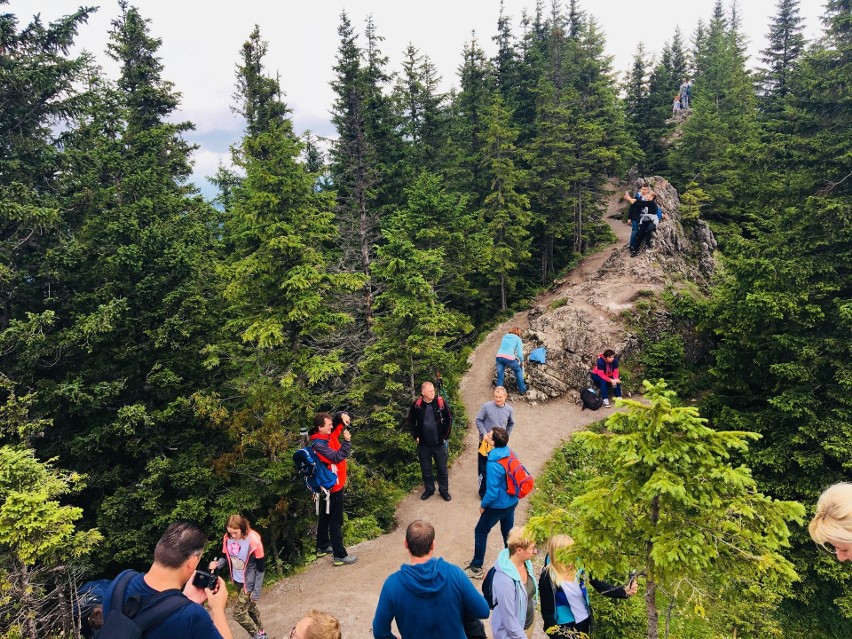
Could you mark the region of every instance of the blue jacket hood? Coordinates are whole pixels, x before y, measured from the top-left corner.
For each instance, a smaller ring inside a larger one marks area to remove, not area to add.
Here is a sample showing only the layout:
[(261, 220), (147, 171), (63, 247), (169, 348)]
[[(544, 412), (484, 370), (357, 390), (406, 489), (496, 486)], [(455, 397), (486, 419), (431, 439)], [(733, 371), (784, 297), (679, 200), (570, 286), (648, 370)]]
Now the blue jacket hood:
[(494, 448), (489, 452), (488, 457), (488, 461), (496, 461), (508, 457), (511, 452), (509, 446), (506, 446), (501, 448)]
[(408, 590), (418, 595), (422, 596), (434, 594), (442, 590), (446, 584), (446, 577), (443, 571), (443, 558), (433, 558), (426, 562), (419, 564), (406, 564), (401, 566), (399, 577), (400, 583)]

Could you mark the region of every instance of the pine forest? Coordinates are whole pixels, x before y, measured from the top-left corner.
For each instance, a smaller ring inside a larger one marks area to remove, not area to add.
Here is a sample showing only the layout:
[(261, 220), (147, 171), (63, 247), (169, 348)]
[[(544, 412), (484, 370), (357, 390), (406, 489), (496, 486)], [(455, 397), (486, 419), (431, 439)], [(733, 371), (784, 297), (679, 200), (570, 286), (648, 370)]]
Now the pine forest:
[[(749, 60), (736, 4), (719, 1), (689, 32), (660, 33), (637, 48), (630, 69), (614, 69), (592, 3), (532, 1), (522, 16), (495, 7), (492, 56), (474, 34), (459, 53), (454, 88), (446, 91), (434, 62), (410, 43), (398, 69), (389, 65), (378, 18), (340, 13), (331, 85), (334, 140), (297, 130), (261, 23), (232, 54), (233, 95), (222, 97), (245, 125), (228, 163), (208, 178), (215, 197), (204, 196), (193, 180), (192, 121), (178, 121), (181, 87), (171, 83), (143, 4), (122, 0), (108, 35), (109, 72), (73, 46), (97, 7), (47, 17), (9, 14), (0, 4), (0, 639), (80, 637), (72, 600), (80, 583), (148, 566), (161, 532), (176, 519), (198, 520), (218, 542), (230, 513), (244, 513), (264, 538), (267, 582), (284, 580), (314, 561), (315, 508), (292, 460), (317, 412), (346, 410), (353, 418), (353, 446), (348, 468), (345, 539), (351, 546), (394, 529), (397, 504), (421, 483), (416, 446), (405, 421), (423, 380), (436, 381), (455, 412), (449, 457), (458, 455), (472, 414), (462, 406), (460, 387), (469, 355), (486, 335), (564, 278), (584, 257), (616, 241), (606, 217), (608, 202), (643, 177), (662, 176), (676, 192), (684, 229), (706, 222), (716, 242), (716, 269), (706, 286), (671, 285), (637, 304), (627, 386), (633, 397), (555, 450), (533, 496), (529, 527), (544, 539), (566, 520), (594, 570), (641, 571), (638, 596), (622, 604), (595, 600), (597, 638), (847, 638), (852, 636), (852, 578), (849, 567), (815, 546), (806, 529), (821, 491), (852, 473), (852, 2), (825, 0), (818, 38), (806, 39), (798, 0), (777, 0), (759, 59)], [(647, 318), (665, 316), (666, 330), (642, 330)], [(677, 97), (685, 80), (691, 80), (688, 109)]]

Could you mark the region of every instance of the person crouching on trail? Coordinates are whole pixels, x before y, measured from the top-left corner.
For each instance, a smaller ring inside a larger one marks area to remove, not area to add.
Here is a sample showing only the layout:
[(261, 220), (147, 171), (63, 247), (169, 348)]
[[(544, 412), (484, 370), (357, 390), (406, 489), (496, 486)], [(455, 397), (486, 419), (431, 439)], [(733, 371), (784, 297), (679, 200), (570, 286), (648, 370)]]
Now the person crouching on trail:
[(622, 393), (618, 368), (619, 362), (613, 350), (609, 349), (598, 355), (597, 363), (591, 372), (592, 378), (599, 388), (604, 407), (610, 407), (609, 396), (609, 385), (613, 387), (615, 397), (622, 398)]
[[(322, 462), (337, 476), (337, 481), (330, 491), (327, 497), (329, 508), (320, 507), (317, 541), (317, 556), (333, 553), (333, 566), (342, 566), (357, 562), (357, 557), (348, 554), (343, 544), (344, 488), (346, 482), (347, 462), (351, 449), (351, 435), (348, 429), (350, 418), (349, 413), (339, 412), (333, 418), (328, 412), (315, 415), (312, 428), (309, 433), (314, 451)], [(339, 438), (342, 433), (343, 443)]]
[(219, 570), (228, 565), (231, 577), (237, 587), (237, 600), (233, 608), (233, 619), (247, 631), (252, 639), (265, 639), (267, 635), (263, 628), (258, 606), (265, 570), (265, 553), (260, 535), (250, 527), (249, 519), (234, 513), (228, 518), (221, 552), (225, 555), (217, 561), (211, 561), (208, 567), (210, 571)]
[(505, 368), (508, 367), (515, 372), (518, 389), (520, 395), (525, 395), (527, 391), (524, 378), (524, 360), (523, 347), (521, 338), (522, 330), (518, 327), (513, 327), (502, 339), (496, 357), (496, 371), (497, 375), (496, 386), (504, 386), (504, 380)]
[(418, 446), (418, 455), (424, 487), (421, 499), (426, 500), (435, 493), (435, 478), (432, 471), (432, 461), (434, 457), (438, 488), (441, 497), (446, 501), (451, 501), (451, 496), (448, 487), (448, 450), (447, 443), (450, 437), (452, 424), (452, 417), (449, 407), (442, 397), (437, 397), (434, 385), (427, 381), (421, 385), (421, 397), (413, 402), (410, 408), (408, 418), (409, 429)]

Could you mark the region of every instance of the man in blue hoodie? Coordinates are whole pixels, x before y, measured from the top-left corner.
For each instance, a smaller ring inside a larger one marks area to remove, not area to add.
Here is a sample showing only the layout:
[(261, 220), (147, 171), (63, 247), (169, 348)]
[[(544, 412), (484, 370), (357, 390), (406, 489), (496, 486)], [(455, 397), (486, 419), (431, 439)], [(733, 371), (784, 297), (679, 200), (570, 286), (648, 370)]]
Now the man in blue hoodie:
[(399, 571), (389, 576), (383, 585), (372, 626), (374, 639), (396, 639), (391, 630), (391, 622), (395, 617), (402, 639), (465, 639), (464, 619), (483, 619), (489, 616), (489, 607), (484, 598), (470, 582), (460, 568), (433, 556), (435, 531), (431, 524), (423, 520), (415, 520), (406, 529), (405, 545), (410, 557), (410, 564), (402, 565)]
[(508, 457), (511, 451), (508, 446), (509, 436), (505, 428), (496, 427), (485, 437), (490, 437), (494, 447), (488, 454), (486, 469), (486, 489), (480, 505), (480, 518), (475, 528), (475, 547), (474, 556), (464, 572), (473, 579), (483, 579), (484, 574), (482, 568), (484, 562), (487, 538), (490, 531), (499, 521), (505, 546), (509, 532), (514, 525), (514, 512), (518, 502), (518, 496), (508, 494), (508, 487), (506, 470), (499, 460)]

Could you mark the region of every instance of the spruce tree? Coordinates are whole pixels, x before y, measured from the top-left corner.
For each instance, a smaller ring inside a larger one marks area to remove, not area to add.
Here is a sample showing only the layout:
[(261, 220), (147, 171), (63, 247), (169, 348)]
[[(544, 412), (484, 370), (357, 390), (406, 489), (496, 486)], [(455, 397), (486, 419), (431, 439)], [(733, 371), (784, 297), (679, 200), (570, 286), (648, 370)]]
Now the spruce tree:
[(459, 153), (459, 165), (453, 183), (457, 191), (469, 193), (473, 206), (480, 206), (488, 190), (487, 180), (482, 174), (480, 160), (482, 149), (481, 142), (484, 129), (484, 114), (490, 102), (491, 96), (495, 90), (493, 70), (474, 34), (470, 42), (465, 45), (462, 65), (459, 71), (461, 88), (455, 99), (452, 140)]
[(230, 439), (230, 445), (221, 448), (214, 467), (229, 479), (227, 503), (221, 504), (223, 511), (234, 507), (254, 514), (253, 520), (267, 529), (267, 542), (288, 557), (297, 552), (305, 535), (305, 519), (292, 517), (304, 488), (292, 483), (292, 465), (286, 451), (297, 446), (299, 433), (322, 403), (330, 380), (342, 374), (345, 367), (338, 351), (319, 348), (320, 343), (352, 319), (329, 303), (337, 291), (360, 287), (361, 279), (348, 274), (332, 274), (326, 259), (336, 237), (331, 193), (317, 189), (317, 178), (300, 159), (305, 147), (294, 132), (277, 76), (270, 76), (262, 64), (266, 48), (256, 27), (242, 48), (242, 60), (237, 66), (237, 111), (255, 116), (247, 119), (244, 137), (233, 150), (233, 161), (244, 176), (234, 190), (224, 214), (223, 241), (227, 250), (219, 270), (226, 322), (206, 349), (207, 363), (223, 377), (219, 392), (198, 393), (195, 405)]
[(401, 72), (394, 90), (394, 99), (405, 158), (403, 169), (410, 177), (424, 170), (435, 172), (445, 168), (448, 161), (449, 116), (447, 112), (446, 96), (438, 90), (440, 79), (434, 66), (428, 56), (422, 55), (412, 44), (406, 50)]
[[(57, 345), (53, 338), (46, 339), (55, 320), (56, 309), (51, 300), (58, 285), (55, 276), (44, 266), (44, 256), (63, 233), (63, 203), (58, 195), (60, 178), (67, 170), (61, 150), (62, 132), (85, 105), (75, 84), (82, 83), (89, 61), (87, 56), (72, 57), (68, 55), (79, 27), (86, 22), (93, 9), (81, 9), (46, 26), (38, 16), (20, 30), (14, 13), (0, 14), (0, 92), (4, 104), (0, 112), (0, 340), (4, 340), (2, 377), (31, 386), (39, 375), (42, 364), (53, 360)], [(28, 335), (43, 338), (37, 341), (27, 339)], [(13, 330), (16, 324), (23, 330)]]
[(754, 212), (734, 196), (751, 179), (741, 168), (748, 165), (757, 141), (756, 107), (752, 84), (741, 49), (740, 34), (725, 14), (720, 0), (716, 2), (712, 19), (695, 52), (696, 73), (691, 104), (692, 112), (683, 129), (683, 135), (672, 147), (669, 154), (669, 163), (674, 173), (674, 183), (682, 188), (693, 178), (712, 200), (705, 211), (710, 220), (735, 223), (732, 232), (752, 218)]
[(135, 8), (122, 2), (120, 16), (113, 22), (108, 53), (119, 64), (120, 74), (114, 85), (93, 78), (91, 103), (67, 134), (66, 151), (70, 168), (60, 185), (69, 214), (60, 243), (46, 254), (45, 263), (61, 283), (56, 297), (58, 344), (53, 366), (41, 376), (40, 392), (51, 407), (63, 407), (54, 414), (55, 425), (39, 445), (40, 454), (59, 457), (63, 465), (90, 474), (89, 487), (80, 500), (105, 533), (105, 543), (98, 551), (101, 562), (130, 562), (149, 555), (151, 546), (179, 503), (188, 516), (206, 517), (212, 483), (209, 471), (203, 468), (206, 455), (199, 422), (193, 416), (188, 397), (208, 380), (197, 355), (217, 322), (211, 279), (214, 245), (211, 209), (186, 182), (191, 170), (189, 156), (193, 148), (182, 137), (192, 124), (169, 120), (179, 101), (171, 83), (163, 79), (157, 52), (161, 42), (149, 34), (148, 23)]
[[(601, 574), (625, 573), (632, 568), (643, 572), (648, 639), (671, 635), (668, 621), (672, 612), (700, 617), (708, 610), (711, 618), (701, 623), (711, 625), (716, 633), (742, 635), (744, 631), (767, 632), (766, 617), (754, 618), (760, 612), (771, 611), (797, 576), (791, 564), (782, 554), (790, 537), (789, 523), (804, 521), (804, 507), (796, 502), (775, 500), (761, 493), (748, 468), (736, 461), (758, 435), (748, 431), (711, 429), (695, 407), (679, 407), (675, 393), (661, 380), (656, 384), (644, 381), (646, 403), (624, 399), (627, 410), (609, 417), (606, 432), (584, 432), (573, 435), (590, 460), (585, 479), (566, 509), (553, 508), (549, 514), (534, 518), (529, 524), (543, 537), (568, 528), (575, 541), (570, 562), (581, 558), (583, 569)], [(750, 615), (740, 619), (728, 615), (745, 613), (744, 601), (751, 602)], [(662, 619), (660, 613), (665, 605), (669, 611)]]
[(530, 255), (528, 226), (530, 222), (529, 198), (520, 191), (527, 181), (525, 172), (518, 167), (519, 154), (515, 144), (518, 130), (511, 125), (510, 116), (499, 93), (495, 93), (485, 115), (482, 157), (483, 171), (490, 183), (490, 191), (484, 198), (482, 211), (483, 223), (487, 226), (490, 244), (490, 258), (487, 270), (492, 277), (496, 276), (499, 286), (500, 311), (506, 311), (508, 295), (516, 286), (520, 268)]
[(790, 76), (805, 48), (805, 42), (803, 34), (803, 20), (799, 15), (799, 0), (779, 0), (776, 15), (772, 17), (768, 36), (769, 46), (761, 52), (763, 65), (757, 78), (761, 99), (760, 104), (762, 111), (776, 111), (789, 91)]
[(368, 89), (365, 85), (361, 60), (362, 52), (357, 43), (357, 38), (347, 14), (343, 11), (338, 29), (340, 39), (332, 84), (336, 97), (332, 112), (332, 121), (338, 131), (338, 138), (332, 147), (330, 170), (337, 197), (336, 215), (341, 243), (343, 269), (360, 272), (364, 278), (364, 289), (350, 307), (362, 332), (367, 330), (372, 321), (375, 286), (370, 268), (374, 257), (374, 247), (380, 234), (379, 213), (371, 196), (378, 187), (381, 177), (377, 162), (377, 149), (369, 134), (367, 109)]

